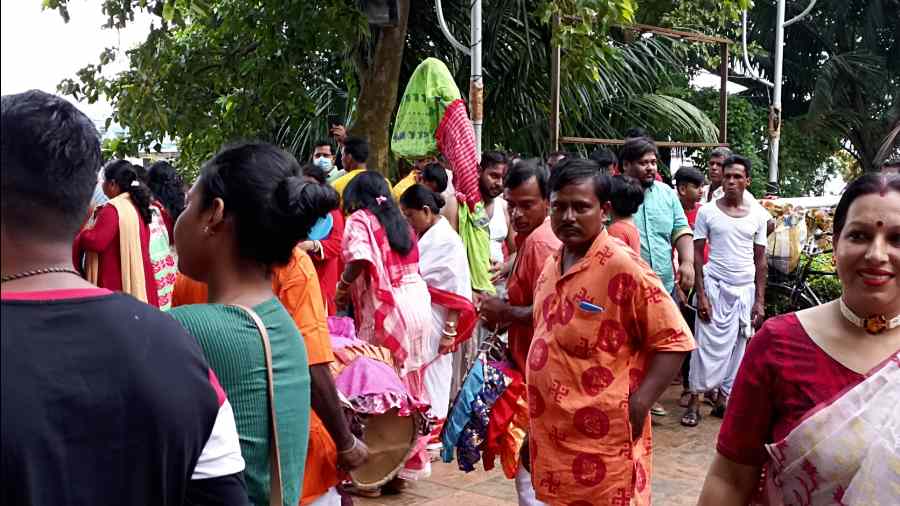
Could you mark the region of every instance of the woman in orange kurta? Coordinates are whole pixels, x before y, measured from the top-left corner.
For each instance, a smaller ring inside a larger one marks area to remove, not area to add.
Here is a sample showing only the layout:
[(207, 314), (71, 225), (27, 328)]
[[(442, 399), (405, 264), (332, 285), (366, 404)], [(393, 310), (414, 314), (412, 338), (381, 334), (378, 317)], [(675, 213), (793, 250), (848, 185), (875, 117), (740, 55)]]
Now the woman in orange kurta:
[[(301, 505), (309, 504), (339, 483), (338, 470), (338, 455), (335, 443), (325, 425), (316, 413), (316, 395), (315, 378), (317, 370), (321, 368), (331, 379), (329, 364), (334, 360), (327, 325), (325, 309), (314, 265), (308, 254), (296, 247), (293, 257), (286, 266), (274, 269), (272, 279), (273, 291), (297, 324), (306, 345), (310, 370), (313, 377), (313, 411), (310, 418), (310, 435), (301, 501)], [(175, 306), (188, 304), (203, 303), (207, 302), (207, 288), (205, 284), (193, 280), (179, 273), (172, 302)], [(347, 428), (341, 438), (352, 446), (352, 436)], [(340, 432), (342, 428), (333, 423), (336, 427), (332, 429)]]

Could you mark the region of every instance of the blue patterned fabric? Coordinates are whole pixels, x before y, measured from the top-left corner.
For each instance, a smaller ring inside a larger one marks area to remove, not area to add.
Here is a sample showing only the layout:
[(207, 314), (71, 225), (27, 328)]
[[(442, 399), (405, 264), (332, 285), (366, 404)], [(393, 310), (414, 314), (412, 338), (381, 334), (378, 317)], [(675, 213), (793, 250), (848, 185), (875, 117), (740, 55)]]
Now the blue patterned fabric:
[(481, 460), (481, 454), (480, 447), (487, 437), (492, 407), (508, 386), (510, 380), (503, 372), (486, 363), (483, 368), (484, 380), (481, 390), (471, 402), (470, 409), (470, 419), (457, 442), (457, 455), (459, 469), (468, 472), (473, 471), (476, 463)]
[(481, 391), (484, 381), (484, 362), (480, 357), (475, 362), (470, 370), (448, 415), (441, 435), (442, 447), (441, 456), (443, 461), (448, 463), (453, 461), (454, 449), (470, 419), (472, 403)]

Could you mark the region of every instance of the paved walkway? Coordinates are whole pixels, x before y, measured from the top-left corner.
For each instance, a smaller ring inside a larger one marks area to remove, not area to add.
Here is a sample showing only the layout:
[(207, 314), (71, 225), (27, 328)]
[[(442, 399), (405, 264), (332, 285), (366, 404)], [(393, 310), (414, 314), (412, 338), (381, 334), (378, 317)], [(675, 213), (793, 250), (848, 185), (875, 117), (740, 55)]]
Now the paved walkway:
[[(699, 427), (691, 429), (680, 426), (679, 421), (683, 409), (676, 405), (682, 388), (673, 386), (663, 396), (662, 403), (669, 412), (667, 418), (654, 417), (654, 445), (652, 487), (654, 504), (669, 506), (692, 506), (696, 504), (704, 477), (715, 452), (715, 442), (721, 420), (708, 416), (709, 406), (704, 406), (701, 410), (704, 417)], [(376, 499), (354, 498), (354, 504), (360, 506), (394, 506), (417, 505), (440, 506), (482, 506), (517, 505), (514, 482), (505, 478), (499, 469), (489, 472), (477, 470), (467, 474), (458, 470), (455, 462), (450, 464), (434, 463), (432, 478), (414, 483), (403, 495), (383, 496)]]

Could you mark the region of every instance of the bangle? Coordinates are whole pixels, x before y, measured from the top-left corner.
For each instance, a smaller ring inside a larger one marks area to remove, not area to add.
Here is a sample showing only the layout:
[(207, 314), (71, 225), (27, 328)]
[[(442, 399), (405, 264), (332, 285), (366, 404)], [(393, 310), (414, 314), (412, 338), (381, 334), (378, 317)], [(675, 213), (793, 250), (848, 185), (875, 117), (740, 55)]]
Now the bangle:
[(442, 330), (442, 335), (448, 337), (452, 337), (450, 338), (457, 336), (458, 333), (455, 331), (451, 331), (449, 332), (445, 330)]
[(355, 450), (358, 446), (359, 442), (358, 437), (357, 439), (355, 435), (352, 435), (353, 440), (353, 444), (352, 445), (349, 449), (343, 450), (338, 451), (338, 454), (342, 454), (341, 455), (349, 453)]
[(345, 278), (345, 273), (342, 273), (341, 277), (340, 278), (340, 282), (346, 285), (346, 286), (350, 286), (352, 284), (352, 280), (351, 282), (348, 282)]

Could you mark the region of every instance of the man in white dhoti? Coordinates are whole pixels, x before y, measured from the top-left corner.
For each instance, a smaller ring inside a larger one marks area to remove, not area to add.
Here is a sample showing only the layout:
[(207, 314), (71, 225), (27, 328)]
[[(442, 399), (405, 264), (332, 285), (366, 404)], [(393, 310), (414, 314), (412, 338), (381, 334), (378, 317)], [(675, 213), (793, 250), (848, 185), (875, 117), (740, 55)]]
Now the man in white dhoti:
[[(697, 316), (695, 335), (697, 347), (691, 358), (689, 380), (691, 395), (688, 407), (681, 420), (682, 425), (695, 427), (701, 419), (699, 408), (699, 393), (719, 391), (712, 416), (723, 417), (726, 403), (735, 379), (748, 339), (761, 322), (764, 312), (764, 301), (767, 270), (766, 255), (766, 217), (755, 211), (743, 197), (750, 180), (751, 162), (743, 157), (735, 155), (725, 160), (722, 178), (723, 196), (701, 208), (698, 212), (694, 228)], [(709, 242), (709, 262), (703, 266), (703, 250)]]

